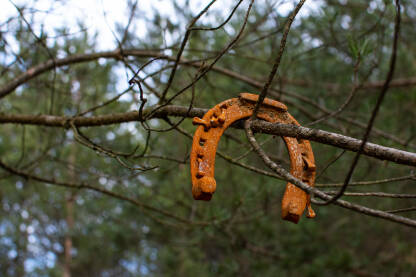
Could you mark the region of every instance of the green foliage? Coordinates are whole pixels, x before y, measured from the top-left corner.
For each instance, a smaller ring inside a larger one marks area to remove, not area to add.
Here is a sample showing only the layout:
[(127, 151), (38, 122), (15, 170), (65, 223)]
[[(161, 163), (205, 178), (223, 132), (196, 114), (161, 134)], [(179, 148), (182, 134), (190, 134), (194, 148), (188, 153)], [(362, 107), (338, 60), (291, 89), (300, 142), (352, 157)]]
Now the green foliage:
[[(77, 143), (72, 129), (10, 124), (0, 124), (0, 151), (1, 161), (22, 171), (53, 180), (92, 185), (135, 200), (154, 209), (146, 209), (127, 201), (85, 189), (73, 190), (0, 172), (0, 276), (63, 276), (65, 236), (71, 235), (73, 245), (71, 271), (74, 276), (355, 276), (360, 271), (388, 276), (414, 276), (416, 265), (414, 230), (332, 206), (315, 207), (318, 217), (312, 220), (304, 218), (296, 225), (280, 220), (280, 204), (285, 182), (249, 171), (218, 157), (216, 161), (217, 190), (211, 202), (192, 201), (190, 190), (189, 156), (192, 140), (182, 133), (192, 134), (195, 128), (187, 118), (178, 126), (182, 129), (152, 133), (147, 144), (147, 132), (140, 123), (134, 122), (79, 129), (93, 142), (116, 152), (136, 154), (120, 160), (131, 167), (145, 166), (158, 168), (143, 172), (128, 169), (111, 156)], [(335, 111), (349, 95), (356, 61), (360, 59), (358, 75), (360, 81), (371, 82), (384, 79), (388, 68), (393, 30), (394, 6), (388, 0), (371, 10), (368, 1), (326, 1), (318, 8), (295, 19), (274, 86), (281, 94), (269, 94), (288, 104), (290, 113), (304, 125), (324, 115), (318, 105)], [(55, 68), (28, 81), (0, 101), (0, 113), (5, 114), (42, 114), (72, 117), (108, 101), (123, 91), (132, 72), (120, 61), (102, 58)], [(266, 80), (277, 52), (286, 18), (279, 13), (279, 5), (261, 1), (254, 6), (243, 36), (216, 65), (260, 82)], [(20, 17), (10, 23), (10, 35), (17, 41), (19, 62), (9, 64), (2, 60), (0, 86), (4, 86), (21, 73), (54, 57), (61, 57), (97, 52), (101, 42), (88, 32), (67, 36), (68, 29), (57, 30), (60, 39), (53, 39), (44, 30), (37, 40)], [(155, 10), (154, 16), (146, 21), (146, 39), (137, 37), (133, 31), (127, 32), (125, 48), (152, 49), (166, 48), (163, 53), (174, 56), (178, 53), (186, 27), (194, 15), (186, 5), (178, 1), (174, 6), (175, 18), (169, 18)], [(390, 88), (376, 122), (376, 127), (412, 144), (416, 131), (415, 117), (416, 88)], [(171, 102), (176, 105), (188, 106), (195, 92), (193, 107), (208, 108), (243, 91), (258, 93), (260, 89), (225, 75), (214, 69)], [(247, 6), (245, 1), (226, 26), (215, 31), (193, 31), (183, 54), (188, 61), (203, 61), (209, 65), (239, 31)], [(229, 129), (219, 144), (219, 151), (228, 157), (240, 157), (239, 161), (266, 170), (262, 162), (249, 148), (242, 130)], [(410, 174), (411, 168), (363, 157), (353, 176), (354, 181), (383, 179)], [(414, 20), (406, 14), (402, 28), (407, 31), (399, 50), (395, 78), (414, 76), (416, 69)], [(367, 123), (374, 105), (378, 90), (359, 90), (353, 100), (339, 116), (345, 119)], [(84, 116), (116, 114), (139, 109), (139, 89), (135, 87), (120, 98)], [(165, 60), (157, 60), (143, 70), (149, 84), (158, 94), (164, 90), (171, 68)], [(346, 152), (319, 177), (318, 183), (342, 183), (354, 155)], [(344, 197), (344, 199), (383, 210), (412, 206), (412, 200)], [(312, 127), (328, 130), (360, 138), (365, 130), (342, 120), (331, 118)], [(167, 97), (171, 97), (191, 82), (202, 69), (180, 64)], [(287, 154), (282, 140), (256, 135), (264, 148), (272, 157), (288, 168)], [(416, 193), (413, 180), (367, 187), (353, 187), (351, 191), (382, 191), (394, 193)], [(319, 172), (341, 153), (340, 149), (312, 142)], [(68, 232), (66, 212), (69, 196), (74, 196), (74, 227)], [(370, 141), (391, 147), (405, 148), (396, 141), (373, 134)], [(208, 27), (218, 26), (226, 18), (218, 9), (210, 14)], [(136, 70), (148, 62), (148, 58), (127, 57), (124, 61)], [(171, 127), (162, 119), (147, 121), (150, 127), (160, 129)], [(148, 107), (156, 103), (157, 97), (143, 85)], [(116, 27), (117, 37), (123, 37), (125, 26), (121, 24)], [(0, 48), (2, 55), (13, 56), (2, 42)], [(414, 11), (415, 3), (405, 0), (404, 5)]]

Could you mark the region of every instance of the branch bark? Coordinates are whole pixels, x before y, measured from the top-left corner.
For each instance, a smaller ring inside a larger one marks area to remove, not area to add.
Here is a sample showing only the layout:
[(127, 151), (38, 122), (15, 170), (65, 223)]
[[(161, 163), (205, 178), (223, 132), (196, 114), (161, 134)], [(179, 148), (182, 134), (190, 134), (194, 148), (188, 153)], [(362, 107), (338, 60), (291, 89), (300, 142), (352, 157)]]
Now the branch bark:
[[(49, 127), (60, 127), (69, 128), (70, 121), (74, 126), (81, 127), (88, 127), (99, 126), (139, 121), (139, 111), (132, 111), (130, 112), (105, 115), (86, 117), (72, 117), (45, 115), (18, 115), (0, 114), (0, 124), (10, 123), (19, 124), (48, 126)], [(362, 141), (358, 139), (322, 130), (286, 124), (274, 123), (264, 122), (266, 121), (255, 120), (252, 124), (253, 131), (282, 136), (286, 136), (306, 139), (355, 152), (359, 150), (360, 145)], [(382, 160), (386, 160), (405, 165), (416, 166), (416, 153), (409, 152), (372, 143), (366, 143), (363, 150), (363, 154)], [(188, 111), (188, 107), (171, 105), (159, 109), (153, 114), (152, 118), (163, 118), (171, 116), (188, 117), (202, 117), (208, 109), (194, 108)], [(143, 111), (144, 117), (153, 110), (149, 108)], [(240, 124), (235, 124), (231, 127), (242, 129), (244, 125)]]

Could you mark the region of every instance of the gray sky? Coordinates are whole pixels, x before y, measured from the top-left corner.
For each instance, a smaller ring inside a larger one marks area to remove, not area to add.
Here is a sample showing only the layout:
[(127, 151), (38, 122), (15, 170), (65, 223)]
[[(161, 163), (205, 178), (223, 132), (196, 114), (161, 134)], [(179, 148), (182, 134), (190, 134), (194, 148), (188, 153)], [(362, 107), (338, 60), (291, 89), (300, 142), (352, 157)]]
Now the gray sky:
[[(111, 30), (114, 30), (116, 23), (126, 24), (129, 16), (127, 9), (127, 1), (101, 0), (76, 0), (64, 1), (42, 0), (32, 1), (34, 0), (4, 0), (1, 5), (0, 14), (0, 22), (2, 22), (11, 15), (16, 15), (16, 9), (13, 4), (14, 3), (20, 6), (24, 5), (39, 10), (34, 17), (36, 23), (33, 27), (35, 33), (40, 33), (41, 23), (49, 35), (53, 35), (55, 28), (66, 26), (72, 34), (80, 31), (77, 25), (77, 21), (83, 21), (88, 28), (90, 34), (97, 32), (99, 41), (98, 50), (110, 50), (116, 47), (114, 36)], [(135, 24), (132, 28), (140, 38), (146, 35), (145, 18), (152, 18), (154, 9), (158, 10), (161, 14), (167, 16), (174, 22), (176, 21), (173, 9), (172, 0), (141, 0), (137, 6), (142, 16), (135, 19)], [(294, 8), (293, 1), (282, 1), (282, 4), (277, 4), (276, 9), (281, 15), (286, 15)], [(212, 9), (223, 12), (224, 16), (228, 14), (232, 1), (219, 1), (213, 5)], [(195, 14), (203, 8), (211, 0), (191, 0), (189, 9)], [(308, 13), (310, 9), (316, 9), (318, 1), (307, 1), (300, 13), (300, 16)], [(201, 17), (200, 24), (208, 22), (212, 19), (208, 16)], [(176, 0), (180, 3), (184, 3), (186, 0)], [(262, 1), (258, 1), (257, 4), (262, 4)], [(51, 13), (45, 12), (52, 9)]]

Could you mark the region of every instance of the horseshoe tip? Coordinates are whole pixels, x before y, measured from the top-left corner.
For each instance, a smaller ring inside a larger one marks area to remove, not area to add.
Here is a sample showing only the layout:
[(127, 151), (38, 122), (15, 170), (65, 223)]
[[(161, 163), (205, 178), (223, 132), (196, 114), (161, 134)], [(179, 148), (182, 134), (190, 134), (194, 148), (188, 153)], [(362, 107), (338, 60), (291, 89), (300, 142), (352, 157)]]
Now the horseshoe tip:
[(283, 219), (294, 223), (297, 224), (300, 218), (300, 216), (298, 214), (288, 213), (286, 215), (282, 216)]
[(196, 195), (194, 194), (193, 196), (195, 200), (197, 200), (210, 201), (212, 197), (212, 194), (200, 192), (198, 195)]
[(307, 209), (308, 209), (307, 213), (307, 217), (309, 218), (313, 218), (316, 217), (316, 214), (312, 208), (310, 204), (309, 203)]
[(212, 196), (216, 189), (216, 182), (214, 178), (209, 176), (205, 176), (199, 179), (198, 179), (195, 185), (192, 189), (192, 192), (194, 199), (198, 200), (202, 200), (209, 201), (212, 197)]

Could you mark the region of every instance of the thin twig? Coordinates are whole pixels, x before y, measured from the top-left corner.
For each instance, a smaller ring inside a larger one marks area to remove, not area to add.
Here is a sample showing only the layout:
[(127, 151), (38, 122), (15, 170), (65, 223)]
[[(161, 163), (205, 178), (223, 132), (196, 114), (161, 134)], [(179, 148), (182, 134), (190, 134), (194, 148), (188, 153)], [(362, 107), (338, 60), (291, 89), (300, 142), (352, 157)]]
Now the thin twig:
[[(400, 181), (411, 180), (415, 180), (416, 176), (416, 174), (410, 174), (412, 175), (408, 175), (399, 177), (385, 179), (369, 181), (353, 182), (350, 183), (349, 186), (361, 186), (374, 185), (388, 183)], [(321, 188), (330, 187), (342, 187), (344, 183), (338, 183), (334, 184), (315, 184), (316, 187), (323, 187)]]
[(278, 53), (274, 63), (271, 71), (270, 71), (268, 79), (264, 85), (262, 90), (259, 96), (258, 100), (254, 109), (252, 118), (254, 119), (260, 106), (263, 102), (267, 95), (269, 87), (270, 87), (272, 83), (277, 71), (280, 64), (280, 62), (284, 52), (287, 38), (289, 32), (292, 24), (296, 16), (306, 0), (301, 0), (297, 5), (294, 10), (289, 17), (285, 26)]
[(390, 213), (399, 213), (403, 212), (416, 211), (416, 207), (411, 207), (407, 208), (404, 208), (392, 210), (385, 211), (385, 212)]
[(210, 1), (207, 6), (196, 16), (195, 16), (189, 24), (183, 39), (179, 50), (172, 70), (167, 83), (164, 90), (161, 95), (160, 102), (162, 104), (165, 99), (166, 95), (173, 81), (178, 65), (187, 42), (190, 34), (193, 29), (192, 28), (195, 23), (199, 20), (202, 15), (206, 13), (211, 6), (217, 1), (215, 0)]
[[(344, 194), (342, 195), (349, 196), (369, 197), (376, 197), (395, 198), (416, 198), (416, 195), (414, 194), (396, 194), (392, 193), (376, 192), (344, 192)], [(325, 191), (326, 194), (331, 195), (335, 195), (339, 192), (337, 191)]]

